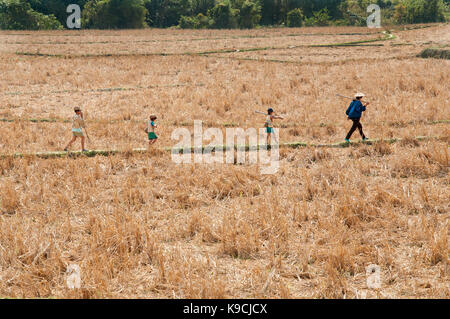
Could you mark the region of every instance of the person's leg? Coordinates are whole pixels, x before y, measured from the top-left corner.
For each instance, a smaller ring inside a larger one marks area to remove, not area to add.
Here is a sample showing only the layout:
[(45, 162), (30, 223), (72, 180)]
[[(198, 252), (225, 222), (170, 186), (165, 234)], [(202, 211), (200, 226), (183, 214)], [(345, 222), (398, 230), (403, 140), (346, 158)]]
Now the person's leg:
[(352, 118), (353, 124), (345, 139), (349, 140), (356, 129), (357, 129), (359, 121), (358, 119), (353, 119)]
[(267, 139), (266, 144), (269, 145), (270, 145), (271, 137), (271, 133), (267, 133)]
[(358, 121), (358, 128), (361, 136), (364, 140), (366, 138), (363, 132), (363, 128), (361, 123)]
[(273, 138), (275, 143), (278, 144), (279, 144), (278, 141), (278, 136), (276, 135), (274, 130), (272, 131), (273, 135)]
[(82, 150), (85, 150), (85, 137), (83, 136), (81, 136), (81, 142)]
[(77, 137), (75, 136), (73, 136), (73, 137), (69, 143), (68, 143), (64, 149), (65, 150), (67, 150), (75, 141)]

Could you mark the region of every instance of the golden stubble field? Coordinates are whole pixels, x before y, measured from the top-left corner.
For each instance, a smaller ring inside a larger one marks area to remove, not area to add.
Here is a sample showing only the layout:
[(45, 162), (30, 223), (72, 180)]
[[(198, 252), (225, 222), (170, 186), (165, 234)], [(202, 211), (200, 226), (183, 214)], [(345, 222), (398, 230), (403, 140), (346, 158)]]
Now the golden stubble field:
[[(111, 157), (42, 159), (6, 157), (0, 160), (0, 297), (124, 298), (135, 297), (164, 298), (437, 298), (449, 298), (449, 130), (449, 61), (415, 57), (424, 47), (449, 45), (449, 24), (392, 29), (393, 39), (377, 30), (362, 28), (319, 28), (216, 31), (147, 30), (131, 31), (34, 32), (0, 32), (0, 154), (61, 150), (71, 137), (69, 121), (75, 105), (83, 107), (92, 141), (86, 145), (91, 149), (117, 149), (125, 152)], [(371, 103), (361, 122), (370, 138), (404, 138), (397, 144), (354, 145), (348, 148), (322, 148), (280, 149), (280, 170), (274, 175), (261, 175), (257, 165), (209, 164), (174, 164), (169, 154), (155, 147), (146, 154), (131, 154), (128, 149), (145, 146), (144, 120), (153, 112), (159, 116), (159, 148), (174, 146), (170, 133), (179, 126), (192, 130), (193, 120), (203, 120), (203, 127), (263, 127), (264, 117), (253, 113), (270, 107), (288, 116), (278, 123), (281, 142), (341, 142), (350, 126), (344, 114), (348, 101), (336, 97), (337, 93), (351, 95), (357, 91), (366, 93)], [(69, 290), (66, 284), (66, 270), (70, 263), (81, 266), (81, 289)], [(368, 289), (366, 267), (372, 264), (380, 266), (381, 289)], [(418, 142), (416, 135), (441, 138)], [(343, 43), (360, 42), (357, 46), (338, 46)], [(29, 122), (30, 118), (52, 122)]]

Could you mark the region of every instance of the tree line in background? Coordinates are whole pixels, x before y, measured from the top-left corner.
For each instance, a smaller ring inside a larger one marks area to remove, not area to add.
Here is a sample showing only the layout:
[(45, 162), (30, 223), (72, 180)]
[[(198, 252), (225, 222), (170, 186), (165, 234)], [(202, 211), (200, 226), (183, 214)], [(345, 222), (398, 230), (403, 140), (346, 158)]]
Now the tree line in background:
[(226, 29), (224, 28), (252, 28), (260, 26), (283, 26), (292, 27), (338, 25), (366, 25), (367, 9), (369, 5), (374, 3), (380, 6), (383, 24), (404, 24), (448, 21), (450, 14), (450, 0), (0, 0), (0, 29), (27, 29), (31, 30), (48, 29), (65, 29), (68, 15), (66, 9), (69, 4), (78, 4), (82, 10), (82, 28), (101, 29), (127, 29), (151, 27), (164, 28), (173, 27), (199, 29), (206, 28)]

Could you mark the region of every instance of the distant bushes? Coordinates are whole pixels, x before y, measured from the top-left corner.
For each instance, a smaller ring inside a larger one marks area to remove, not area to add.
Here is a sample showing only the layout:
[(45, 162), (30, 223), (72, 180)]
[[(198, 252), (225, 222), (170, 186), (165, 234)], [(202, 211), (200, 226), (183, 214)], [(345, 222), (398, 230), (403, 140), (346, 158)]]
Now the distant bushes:
[(87, 28), (102, 29), (132, 29), (147, 27), (145, 20), (148, 12), (144, 5), (144, 0), (90, 0), (85, 6), (83, 12), (82, 25)]
[(213, 8), (208, 11), (208, 14), (211, 18), (213, 22), (212, 25), (213, 28), (221, 29), (230, 28), (237, 28), (237, 22), (236, 20), (238, 12), (232, 8), (230, 1), (219, 1)]
[(305, 23), (306, 26), (326, 26), (330, 24), (331, 22), (331, 17), (329, 16), (329, 12), (326, 8), (316, 12), (314, 12), (312, 16), (308, 18), (306, 18)]
[(182, 16), (179, 21), (179, 26), (183, 29), (202, 29), (211, 28), (214, 22), (210, 17), (206, 16), (201, 13), (200, 12), (197, 16), (193, 17), (186, 16)]
[(10, 0), (8, 1), (0, 1), (0, 29), (13, 30), (24, 30), (22, 29), (32, 30), (64, 29), (63, 28), (62, 24), (58, 21), (54, 15), (45, 15), (32, 9), (29, 3), (24, 0)]
[(397, 3), (395, 7), (394, 20), (397, 23), (401, 24), (408, 23), (415, 23), (442, 22), (446, 20), (445, 13), (448, 9), (445, 3), (441, 0), (402, 0)]
[(152, 27), (177, 27), (187, 29), (202, 29), (206, 28), (227, 29), (235, 28), (248, 29), (260, 26), (284, 26), (293, 27), (339, 25), (366, 25), (367, 6), (372, 3), (378, 4), (382, 11), (382, 23), (389, 24), (393, 23), (400, 24), (422, 23), (446, 21), (450, 13), (450, 1), (446, 0), (319, 0), (312, 1), (300, 0), (270, 0), (0, 0), (0, 29), (60, 29), (66, 26), (67, 13), (66, 9), (69, 4), (78, 4), (82, 10), (82, 28), (105, 29), (125, 29)]
[(300, 8), (297, 8), (290, 11), (287, 16), (287, 26), (290, 27), (301, 27), (303, 23), (304, 18), (303, 13)]
[(450, 59), (450, 50), (435, 48), (430, 48), (423, 50), (419, 55), (419, 57), (426, 58), (448, 59)]

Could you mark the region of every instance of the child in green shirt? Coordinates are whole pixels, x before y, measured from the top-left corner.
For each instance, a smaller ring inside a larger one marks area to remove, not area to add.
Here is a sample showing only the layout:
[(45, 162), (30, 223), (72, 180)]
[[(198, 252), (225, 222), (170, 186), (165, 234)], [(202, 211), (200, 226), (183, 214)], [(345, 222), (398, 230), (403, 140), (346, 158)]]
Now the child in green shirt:
[(157, 118), (155, 115), (151, 115), (150, 118), (150, 120), (148, 122), (147, 128), (146, 130), (148, 134), (149, 145), (151, 145), (155, 143), (158, 138), (157, 134), (156, 136), (155, 128), (157, 128), (157, 126), (155, 122)]

